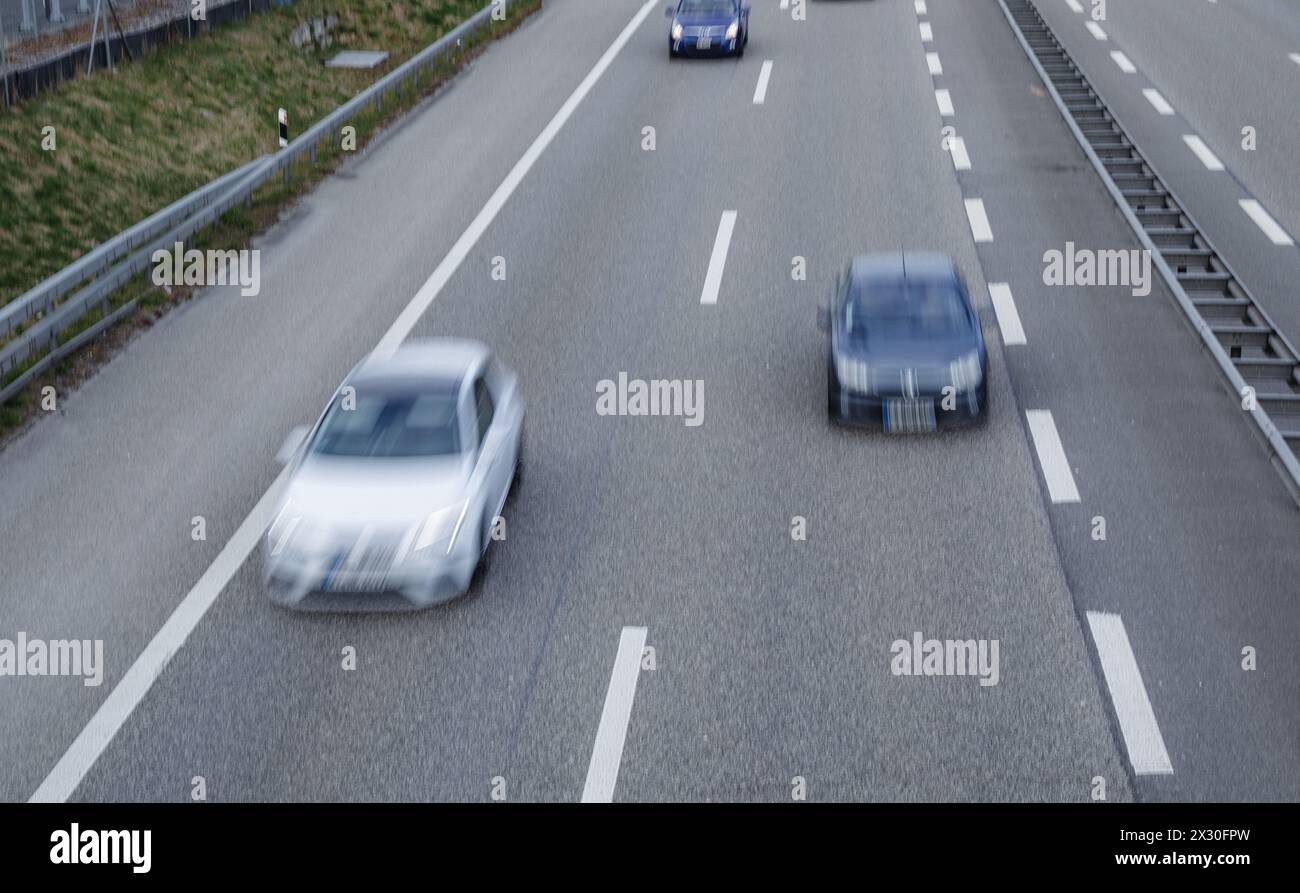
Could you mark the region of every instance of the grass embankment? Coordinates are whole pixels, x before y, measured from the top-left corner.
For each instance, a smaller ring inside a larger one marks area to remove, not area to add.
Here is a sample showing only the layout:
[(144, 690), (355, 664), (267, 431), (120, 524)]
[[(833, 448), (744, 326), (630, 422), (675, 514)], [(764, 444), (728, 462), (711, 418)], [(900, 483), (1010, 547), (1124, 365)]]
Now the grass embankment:
[[(0, 306), (111, 236), (229, 170), (277, 148), (276, 109), (288, 109), (291, 137), (485, 6), (488, 0), (331, 0), (301, 0), (297, 4), (260, 13), (189, 42), (173, 44), (137, 62), (120, 64), (113, 73), (101, 69), (14, 108), (0, 111)], [(195, 242), (197, 247), (243, 247), (247, 239), (273, 222), (284, 205), (330, 171), (340, 158), (336, 148), (323, 146), (315, 166), (298, 169), (288, 189), (278, 177), (260, 189), (251, 208), (234, 210)], [(74, 386), (96, 359), (84, 357), (63, 359), (0, 410), (0, 438), (35, 410), (30, 396), (46, 384)], [(185, 297), (184, 288), (165, 295), (142, 276), (112, 297), (114, 308), (139, 297), (148, 324), (173, 301)], [(339, 18), (328, 49), (294, 48), (289, 33), (304, 21), (333, 14)], [(355, 121), (359, 147), (382, 125), (415, 103), (416, 95), (404, 89), (400, 101), (386, 100), (381, 114), (371, 107)], [(325, 68), (323, 61), (342, 49), (379, 49), (391, 53), (385, 65), (370, 71)], [(512, 8), (507, 21), (494, 24), (492, 36), (504, 34), (541, 3)], [(457, 67), (447, 63), (434, 83), (420, 81), (420, 95), (429, 93)], [(44, 127), (54, 126), (57, 149), (42, 149)], [(111, 352), (115, 335), (85, 354)], [(96, 322), (98, 314), (88, 314), (78, 328), (83, 330)], [(462, 63), (481, 45), (467, 47)], [(9, 382), (23, 369), (5, 375)]]

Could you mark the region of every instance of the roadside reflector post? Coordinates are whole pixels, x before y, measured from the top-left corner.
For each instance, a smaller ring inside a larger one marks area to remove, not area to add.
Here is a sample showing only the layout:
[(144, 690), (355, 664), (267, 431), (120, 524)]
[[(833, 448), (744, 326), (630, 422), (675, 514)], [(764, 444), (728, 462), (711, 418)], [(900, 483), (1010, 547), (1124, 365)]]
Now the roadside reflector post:
[(288, 146), (288, 121), (286, 109), (280, 108), (278, 111), (279, 137), (279, 146), (282, 148)]

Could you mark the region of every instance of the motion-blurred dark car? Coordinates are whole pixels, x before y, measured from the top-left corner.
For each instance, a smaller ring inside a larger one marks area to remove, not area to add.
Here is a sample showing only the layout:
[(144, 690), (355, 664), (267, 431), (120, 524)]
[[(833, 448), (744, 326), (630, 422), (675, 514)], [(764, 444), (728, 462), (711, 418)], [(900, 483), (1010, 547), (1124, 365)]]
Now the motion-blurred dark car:
[(979, 319), (959, 271), (950, 257), (934, 252), (894, 252), (859, 256), (838, 276), (830, 304), (819, 308), (819, 324), (830, 336), (828, 371), (828, 411), (833, 421), (882, 426), (887, 433), (916, 433), (933, 431), (941, 426), (984, 420), (988, 411), (987, 358)]
[(739, 0), (678, 0), (677, 4), (666, 9), (664, 14), (671, 19), (670, 32), (670, 56), (689, 55), (729, 55), (742, 56), (748, 40), (750, 3)]

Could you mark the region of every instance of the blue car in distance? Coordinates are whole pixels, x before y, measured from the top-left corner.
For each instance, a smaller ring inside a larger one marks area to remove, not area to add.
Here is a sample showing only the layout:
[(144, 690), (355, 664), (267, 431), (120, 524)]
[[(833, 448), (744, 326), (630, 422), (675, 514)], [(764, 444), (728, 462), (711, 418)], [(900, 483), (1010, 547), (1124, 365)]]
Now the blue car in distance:
[(678, 0), (676, 6), (670, 6), (664, 12), (670, 20), (670, 56), (691, 55), (729, 55), (742, 56), (748, 40), (750, 3), (742, 0)]
[(964, 423), (983, 423), (988, 413), (987, 357), (979, 317), (956, 265), (948, 256), (933, 252), (895, 252), (857, 256), (838, 277), (829, 304), (819, 308), (819, 326), (830, 335), (828, 366), (828, 413), (833, 421), (878, 426), (891, 433), (921, 433)]

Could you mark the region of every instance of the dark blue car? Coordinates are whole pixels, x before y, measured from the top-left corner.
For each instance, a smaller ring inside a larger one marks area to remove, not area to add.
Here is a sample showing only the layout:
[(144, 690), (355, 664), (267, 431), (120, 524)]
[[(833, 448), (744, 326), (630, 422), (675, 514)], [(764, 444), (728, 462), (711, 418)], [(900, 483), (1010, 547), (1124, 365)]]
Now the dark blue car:
[(859, 256), (839, 275), (830, 304), (819, 309), (819, 323), (831, 335), (828, 368), (828, 412), (833, 421), (882, 426), (887, 433), (914, 433), (933, 431), (938, 427), (986, 419), (988, 408), (987, 359), (979, 317), (971, 302), (967, 288), (953, 261), (943, 254), (928, 252), (894, 252)]
[(742, 0), (678, 0), (676, 6), (666, 8), (666, 15), (671, 18), (669, 47), (671, 56), (686, 55), (742, 55), (748, 40), (749, 3)]

